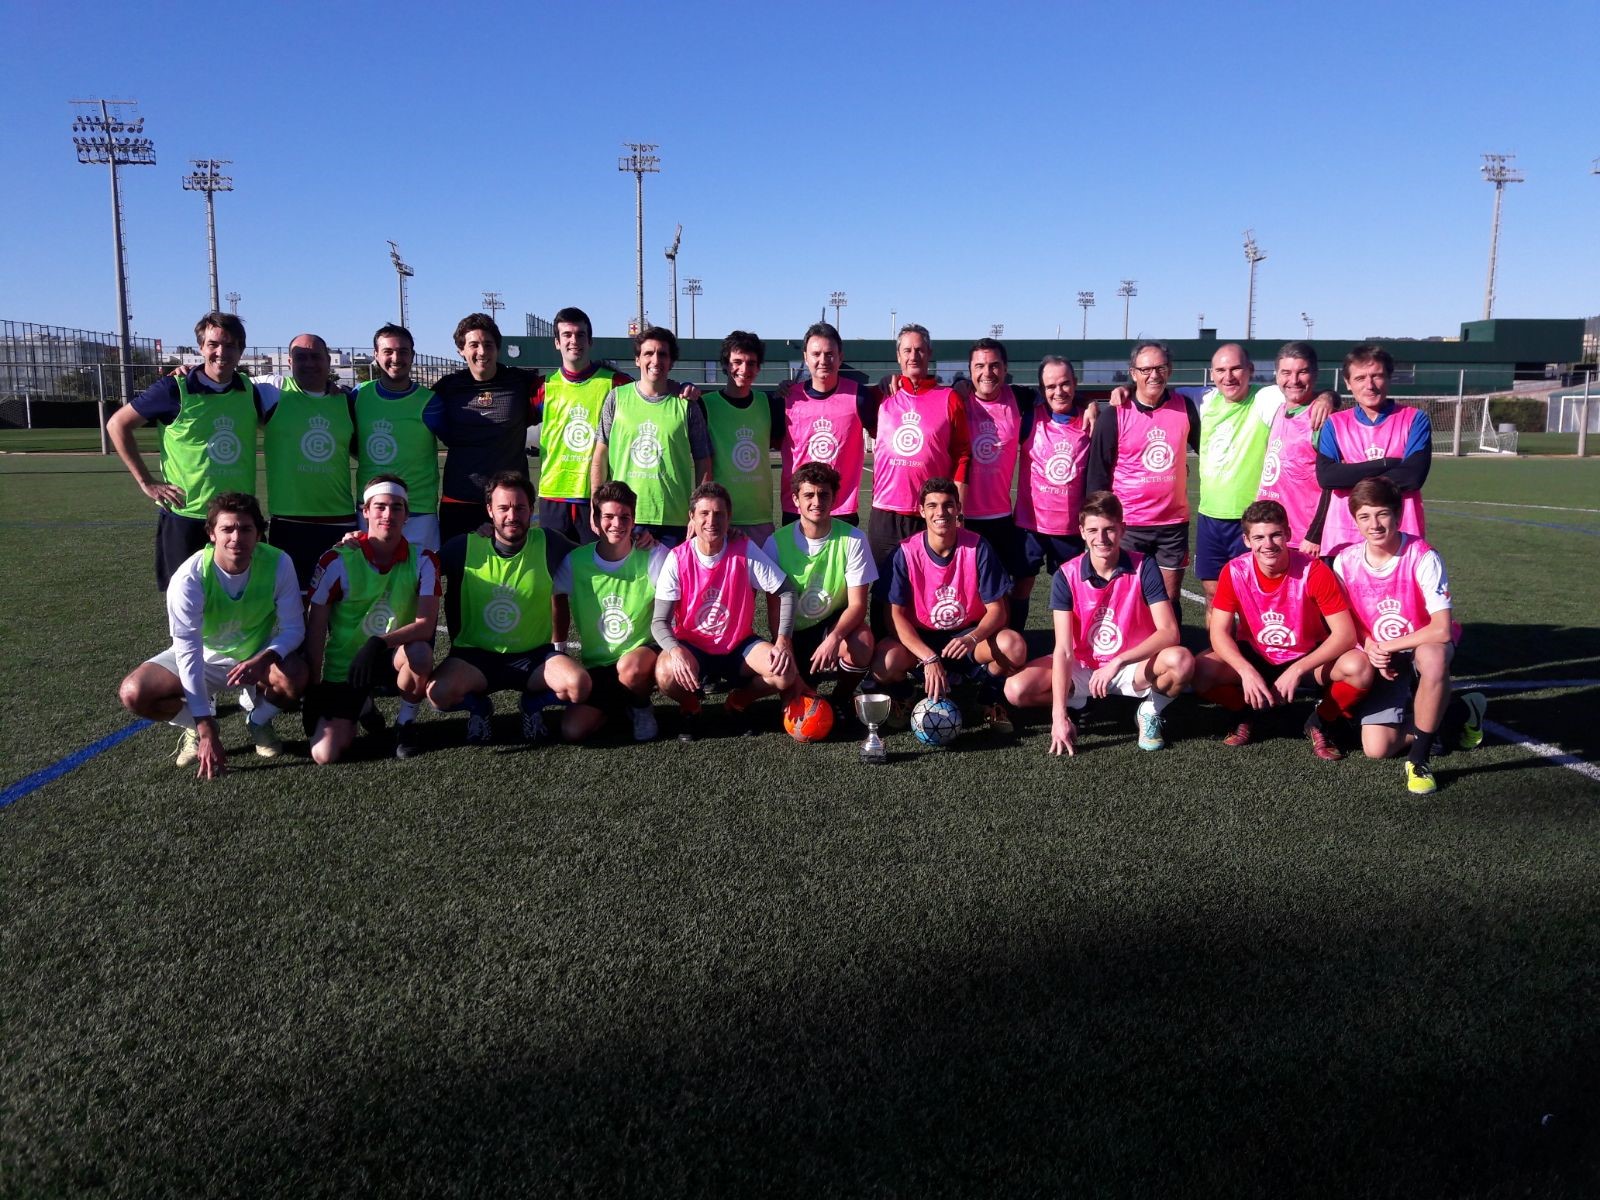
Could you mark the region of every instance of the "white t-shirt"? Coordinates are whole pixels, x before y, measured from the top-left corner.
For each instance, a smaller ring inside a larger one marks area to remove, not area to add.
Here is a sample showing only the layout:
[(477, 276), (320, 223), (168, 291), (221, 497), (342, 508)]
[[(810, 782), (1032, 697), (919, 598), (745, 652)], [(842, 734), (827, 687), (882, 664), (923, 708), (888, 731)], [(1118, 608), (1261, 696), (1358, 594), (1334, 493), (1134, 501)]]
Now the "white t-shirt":
[[(844, 524), (846, 541), (846, 586), (869, 585), (877, 581), (879, 575), (865, 536), (860, 529)], [(762, 549), (765, 556), (774, 562), (781, 564), (778, 548), (779, 537), (792, 536), (795, 546), (803, 545), (809, 557), (817, 556), (828, 539), (813, 539), (805, 536), (800, 521), (795, 522), (776, 531), (767, 540)]]
[[(1416, 560), (1415, 580), (1422, 594), (1426, 611), (1430, 614), (1453, 608), (1446, 570), (1439, 552), (1431, 548)], [(1376, 578), (1386, 579), (1393, 574), (1402, 560), (1399, 554), (1394, 555), (1381, 567), (1375, 566), (1364, 550), (1363, 556), (1367, 571)], [(1346, 582), (1341, 557), (1334, 557), (1333, 568), (1342, 585)], [(1402, 533), (1402, 547), (1413, 535)]]
[[(237, 661), (214, 652), (203, 646), (204, 591), (201, 550), (184, 561), (171, 578), (166, 595), (169, 624), (179, 677), (190, 713), (198, 718), (211, 715), (211, 702), (204, 683), (206, 665), (233, 664)], [(279, 556), (274, 585), (274, 600), (277, 617), (273, 636), (264, 648), (274, 650), (281, 659), (299, 647), (304, 639), (305, 628), (300, 589), (293, 562), (286, 553)], [(249, 583), (250, 569), (234, 576), (214, 566), (217, 581), (230, 598), (237, 600)]]
[[(771, 594), (780, 591), (786, 579), (782, 571), (762, 549), (747, 541), (747, 577), (753, 589)], [(656, 580), (656, 595), (658, 600), (675, 600), (682, 599), (678, 575), (676, 554), (668, 554)], [(726, 544), (721, 552), (709, 557), (701, 553), (696, 544), (694, 552), (704, 568), (714, 568), (727, 551)]]

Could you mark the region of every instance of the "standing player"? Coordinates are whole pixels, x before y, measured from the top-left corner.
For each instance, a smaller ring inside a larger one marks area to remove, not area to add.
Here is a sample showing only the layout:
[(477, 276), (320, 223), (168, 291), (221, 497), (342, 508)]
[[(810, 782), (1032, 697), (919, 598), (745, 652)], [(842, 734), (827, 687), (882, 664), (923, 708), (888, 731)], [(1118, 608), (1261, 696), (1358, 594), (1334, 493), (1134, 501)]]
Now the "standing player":
[(492, 536), (469, 532), (447, 541), (440, 555), (446, 581), (445, 614), (451, 637), (451, 653), (440, 663), (427, 690), (428, 699), (439, 712), (463, 709), (468, 713), (466, 743), (485, 746), (493, 741), (491, 693), (508, 689), (519, 694), (523, 739), (535, 743), (545, 736), (543, 709), (552, 702), (581, 703), (589, 696), (589, 679), (578, 663), (554, 650), (553, 574), (574, 547), (562, 537), (532, 526), (534, 487), (521, 472), (504, 472), (493, 477), (484, 488)]
[(562, 720), (561, 735), (567, 741), (582, 741), (597, 732), (610, 717), (626, 707), (636, 742), (654, 739), (659, 729), (650, 699), (655, 683), (656, 649), (649, 639), (656, 582), (669, 550), (658, 543), (647, 550), (633, 546), (635, 495), (625, 483), (610, 480), (594, 493), (591, 510), (599, 533), (597, 542), (575, 548), (556, 570), (553, 581), (557, 627), (564, 625), (564, 608), (581, 640), (581, 663), (591, 682), (587, 701), (570, 706)]
[[(1235, 714), (1291, 702), (1301, 679), (1309, 678), (1325, 689), (1322, 701), (1309, 717), (1304, 730), (1318, 759), (1337, 760), (1344, 756), (1327, 735), (1325, 727), (1342, 716), (1349, 717), (1372, 685), (1373, 668), (1356, 644), (1355, 624), (1337, 580), (1325, 563), (1288, 547), (1288, 524), (1282, 506), (1273, 501), (1254, 501), (1243, 515), (1248, 553), (1232, 560), (1222, 574), (1208, 619), (1211, 649), (1195, 657), (1194, 691)], [(1246, 715), (1224, 740), (1229, 746), (1242, 746), (1254, 739), (1253, 720)], [(1245, 644), (1235, 639), (1235, 616)]]
[(733, 502), (732, 529), (760, 546), (770, 537), (774, 529), (770, 453), (774, 423), (774, 402), (768, 394), (752, 390), (766, 356), (764, 342), (753, 333), (736, 329), (723, 340), (719, 357), (728, 381), (721, 389), (702, 393), (712, 453), (711, 475), (728, 489)]
[[(208, 511), (211, 500), (221, 493), (253, 494), (256, 487), (256, 432), (262, 404), (254, 383), (236, 370), (247, 341), (243, 323), (234, 315), (211, 311), (198, 321), (195, 331), (203, 366), (162, 378), (107, 419), (107, 437), (142, 492), (159, 507), (156, 535), (156, 586), (165, 592), (177, 567), (208, 544)], [(161, 482), (152, 477), (138, 450), (134, 431), (152, 420), (164, 426), (161, 441)]]
[(1362, 538), (1350, 515), (1348, 500), (1351, 488), (1362, 479), (1385, 476), (1402, 491), (1401, 529), (1420, 538), (1426, 535), (1421, 492), (1431, 466), (1431, 424), (1427, 415), (1418, 408), (1399, 406), (1387, 396), (1395, 365), (1392, 356), (1378, 345), (1365, 344), (1353, 348), (1344, 359), (1344, 374), (1357, 406), (1337, 414), (1324, 424), (1318, 439), (1318, 483), (1332, 490), (1320, 544), (1329, 555)]
[[(1449, 582), (1441, 557), (1428, 543), (1399, 529), (1402, 493), (1385, 477), (1359, 481), (1351, 491), (1347, 505), (1364, 540), (1345, 547), (1334, 559), (1333, 568), (1348, 595), (1360, 645), (1378, 677), (1360, 713), (1362, 747), (1368, 758), (1390, 758), (1406, 752), (1405, 776), (1408, 792), (1428, 795), (1437, 789), (1428, 761), (1435, 736), (1444, 728), (1446, 744), (1472, 748), (1481, 743), (1485, 697), (1476, 691), (1452, 699), (1449, 670), (1459, 632), (1453, 621)], [(1407, 708), (1413, 711), (1412, 730), (1404, 728)]]
[(399, 476), (406, 490), (409, 513), (403, 533), (409, 545), (437, 552), (441, 544), (438, 511), (439, 479), (438, 442), (428, 423), (430, 411), (436, 424), (440, 404), (432, 390), (413, 381), (414, 343), (411, 333), (401, 325), (385, 324), (373, 336), (375, 378), (358, 386), (355, 393), (355, 421), (358, 455), (357, 480), (370, 480), (387, 471)]
[(1200, 420), (1193, 402), (1166, 387), (1171, 373), (1170, 354), (1162, 342), (1141, 342), (1129, 357), (1135, 385), (1132, 402), (1100, 414), (1095, 427), (1086, 476), (1086, 491), (1110, 490), (1122, 501), (1127, 522), (1125, 545), (1156, 558), (1175, 614), (1179, 614), (1181, 586), (1189, 555), (1186, 447), (1199, 450)]
[(1316, 557), (1320, 552), (1320, 539), (1329, 494), (1318, 484), (1316, 438), (1322, 422), (1314, 410), (1320, 406), (1320, 396), (1313, 400), (1319, 366), (1316, 352), (1309, 342), (1288, 342), (1277, 353), (1274, 383), (1285, 399), (1273, 415), (1257, 498), (1277, 501), (1284, 506), (1290, 525), (1290, 544), (1297, 544), (1301, 552)]
[(400, 695), (394, 742), (395, 757), (405, 759), (416, 753), (413, 723), (433, 666), (432, 644), (439, 610), (441, 587), (439, 559), (433, 551), (410, 545), (403, 533), (409, 514), (406, 490), (400, 476), (387, 474), (374, 477), (364, 489), (361, 514), (366, 531), (324, 553), (316, 567), (307, 622), (307, 655), (315, 685), (307, 700), (307, 716), (312, 721), (311, 756), (319, 765), (338, 761), (355, 741), (357, 721), (376, 688), (393, 689)]
[(602, 402), (598, 433), (591, 460), (591, 490), (596, 490), (611, 477), (627, 483), (637, 496), (637, 515), (642, 527), (668, 546), (683, 542), (685, 532), (677, 517), (688, 509), (690, 495), (698, 481), (711, 477), (712, 455), (703, 403), (685, 396), (670, 374), (678, 355), (678, 340), (670, 330), (650, 327), (633, 338), (641, 379), (615, 388)]
[(183, 729), (177, 759), (179, 768), (197, 764), (199, 778), (215, 778), (226, 770), (226, 755), (214, 709), (214, 695), (225, 687), (238, 687), (257, 755), (274, 758), (283, 746), (269, 722), (279, 709), (299, 698), (308, 677), (304, 661), (296, 653), (305, 636), (300, 593), (289, 558), (261, 541), (265, 522), (255, 497), (244, 493), (223, 493), (210, 499), (204, 524), (209, 544), (178, 565), (167, 588), (167, 609), (173, 645), (131, 672), (120, 684), (119, 699), (129, 711), (147, 720), (169, 722)]
[[(799, 467), (790, 478), (791, 500), (799, 519), (772, 534), (763, 548), (767, 557), (778, 564), (796, 591), (794, 653), (803, 686), (809, 688), (819, 675), (837, 671), (839, 679), (832, 696), (849, 697), (870, 666), (875, 644), (867, 622), (871, 586), (878, 578), (865, 538), (859, 529), (832, 519), (832, 505), (841, 485), (838, 473), (821, 462), (810, 462)], [(777, 627), (777, 602), (768, 598), (769, 626)]]
[[(774, 691), (787, 700), (798, 694), (798, 677), (793, 653), (794, 587), (780, 569), (742, 534), (729, 535), (731, 501), (725, 487), (709, 481), (694, 489), (688, 513), (693, 537), (672, 550), (658, 575), (652, 633), (661, 649), (656, 668), (658, 686), (683, 710), (682, 742), (697, 737), (701, 690), (706, 682), (720, 679), (733, 686), (726, 708), (742, 722), (750, 701)], [(757, 590), (779, 597), (779, 614), (771, 643), (754, 634), (754, 595)]]
[(894, 633), (879, 642), (872, 671), (898, 699), (896, 719), (901, 718), (909, 696), (906, 675), (919, 667), (928, 699), (940, 699), (961, 679), (976, 679), (990, 729), (1008, 735), (1014, 727), (1002, 698), (1005, 677), (1015, 672), (1026, 658), (1026, 645), (1021, 635), (1005, 626), (1011, 581), (992, 548), (976, 534), (961, 527), (961, 502), (955, 482), (935, 477), (921, 485), (918, 504), (926, 529), (906, 539), (891, 558), (887, 592)]
[(780, 493), (786, 521), (796, 518), (791, 479), (796, 468), (808, 462), (819, 462), (836, 470), (841, 478), (833, 518), (854, 525), (859, 524), (858, 499), (864, 465), (864, 409), (875, 411), (877, 397), (854, 380), (841, 377), (842, 347), (838, 330), (824, 321), (808, 327), (803, 340), (803, 356), (810, 378), (803, 384), (795, 382), (782, 391), (781, 435), (778, 439), (780, 452)]
[(1012, 629), (1025, 630), (1030, 599), (1041, 565), (1053, 577), (1063, 563), (1081, 554), (1084, 548), (1079, 532), (1079, 508), (1084, 495), (1085, 473), (1092, 438), (1091, 411), (1087, 414), (1076, 404), (1077, 379), (1069, 361), (1053, 355), (1040, 360), (1039, 377), (1042, 400), (1024, 413), (1020, 435), (1020, 464), (1015, 511), (1022, 547), (1019, 576), (1014, 580), (1010, 603)]
[(542, 420), (538, 525), (577, 544), (587, 544), (597, 539), (590, 511), (590, 467), (602, 403), (611, 391), (632, 381), (629, 376), (591, 361), (592, 325), (586, 313), (575, 306), (560, 309), (554, 318), (555, 344), (562, 361), (558, 372), (544, 381), (535, 400), (536, 420)]
[(959, 473), (956, 480), (965, 484), (963, 499), (964, 526), (983, 537), (999, 556), (1003, 567), (1014, 580), (1008, 610), (1008, 626), (1019, 632), (1025, 628), (1032, 579), (1025, 580), (1025, 553), (1014, 513), (1013, 491), (1016, 484), (1022, 429), (1035, 408), (1032, 389), (1014, 390), (1007, 380), (1009, 365), (1005, 345), (994, 338), (982, 338), (969, 351), (970, 390), (963, 395), (970, 439), (970, 457), (964, 479)]
[(1075, 754), (1077, 731), (1070, 712), (1083, 709), (1089, 699), (1117, 695), (1139, 699), (1135, 722), (1140, 750), (1155, 751), (1165, 746), (1162, 713), (1191, 680), (1195, 659), (1179, 642), (1179, 626), (1159, 570), (1151, 558), (1121, 548), (1125, 529), (1120, 501), (1110, 492), (1096, 492), (1086, 498), (1079, 512), (1081, 535), (1088, 548), (1053, 575), (1050, 600), (1055, 629), (1055, 648), (1050, 658), (1036, 660), (1007, 682), (1006, 693), (1021, 706), (1051, 705), (1052, 717), (1051, 755)]

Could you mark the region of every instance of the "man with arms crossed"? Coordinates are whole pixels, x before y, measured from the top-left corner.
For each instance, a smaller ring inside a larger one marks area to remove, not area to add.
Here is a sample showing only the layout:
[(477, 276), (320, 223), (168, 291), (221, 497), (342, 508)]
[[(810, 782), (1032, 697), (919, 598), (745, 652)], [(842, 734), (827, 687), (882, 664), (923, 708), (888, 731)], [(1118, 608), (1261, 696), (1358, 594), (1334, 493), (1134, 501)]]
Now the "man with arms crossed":
[(394, 756), (403, 759), (416, 753), (413, 722), (433, 667), (432, 644), (439, 610), (441, 587), (439, 560), (435, 552), (409, 544), (403, 533), (409, 514), (405, 484), (396, 474), (375, 476), (364, 489), (361, 513), (366, 531), (326, 552), (318, 562), (311, 590), (307, 627), (307, 655), (314, 685), (307, 698), (307, 717), (312, 721), (311, 756), (319, 765), (339, 761), (355, 739), (357, 721), (376, 688), (394, 689), (401, 698), (395, 729)]
[(585, 311), (571, 306), (556, 312), (554, 342), (562, 361), (558, 372), (544, 381), (535, 400), (536, 421), (542, 421), (538, 514), (538, 525), (579, 545), (592, 543), (597, 537), (590, 511), (590, 470), (602, 404), (611, 390), (631, 382), (630, 376), (591, 361), (592, 325)]
[(1025, 578), (1025, 554), (1014, 513), (1013, 489), (1016, 479), (1023, 426), (1030, 425), (1035, 402), (1031, 388), (1015, 391), (1007, 381), (1009, 366), (1005, 345), (994, 338), (982, 338), (969, 351), (970, 388), (962, 387), (971, 446), (966, 473), (956, 479), (965, 485), (963, 500), (964, 525), (987, 540), (1014, 581), (1008, 612), (1008, 627), (1021, 632), (1026, 626), (1028, 602), (1033, 580)]
[(358, 455), (357, 480), (371, 480), (381, 473), (394, 473), (402, 482), (407, 494), (408, 515), (403, 532), (409, 545), (437, 552), (441, 544), (438, 511), (439, 479), (438, 442), (428, 423), (431, 418), (437, 425), (440, 402), (432, 390), (413, 381), (414, 343), (411, 333), (401, 325), (385, 324), (373, 336), (375, 378), (358, 386), (355, 393), (355, 419)]
[(296, 652), (304, 638), (300, 590), (287, 556), (260, 541), (265, 522), (255, 497), (244, 493), (222, 493), (209, 500), (204, 525), (210, 544), (178, 565), (166, 590), (172, 647), (136, 668), (120, 683), (119, 699), (129, 711), (148, 720), (168, 722), (184, 729), (176, 761), (179, 768), (197, 764), (199, 778), (216, 778), (226, 770), (226, 755), (214, 709), (214, 695), (225, 687), (238, 687), (257, 755), (271, 758), (281, 753), (282, 744), (269, 722), (279, 709), (299, 698), (308, 677), (305, 663)]
[(803, 340), (803, 358), (810, 374), (807, 383), (792, 382), (780, 390), (782, 404), (779, 436), (780, 462), (780, 495), (786, 521), (796, 518), (791, 480), (795, 469), (808, 462), (819, 462), (836, 470), (841, 479), (832, 517), (852, 525), (859, 525), (858, 500), (864, 465), (864, 409), (870, 411), (876, 407), (876, 395), (854, 380), (841, 377), (842, 347), (838, 330), (824, 321), (809, 326)]
[(635, 742), (654, 739), (659, 729), (650, 698), (655, 686), (656, 647), (649, 641), (656, 582), (669, 550), (658, 543), (647, 549), (634, 547), (633, 536), (636, 499), (628, 485), (612, 480), (598, 488), (588, 506), (600, 534), (594, 544), (577, 546), (561, 563), (553, 579), (556, 627), (561, 628), (574, 621), (581, 644), (581, 663), (591, 682), (587, 701), (570, 706), (562, 719), (561, 734), (566, 741), (581, 741), (595, 734), (613, 714), (627, 708)]
[(756, 334), (736, 329), (723, 340), (719, 359), (728, 380), (721, 389), (702, 393), (713, 459), (711, 476), (727, 488), (733, 501), (732, 529), (761, 546), (773, 532), (771, 450), (773, 438), (775, 402), (768, 394), (752, 390), (765, 358), (765, 344)]
[[(1363, 540), (1343, 548), (1332, 565), (1348, 596), (1360, 645), (1378, 677), (1358, 712), (1363, 750), (1369, 758), (1391, 758), (1406, 752), (1405, 777), (1408, 792), (1429, 795), (1438, 787), (1428, 764), (1433, 740), (1443, 727), (1445, 745), (1472, 748), (1481, 743), (1485, 697), (1476, 691), (1452, 698), (1449, 670), (1459, 632), (1453, 620), (1449, 581), (1441, 558), (1431, 545), (1399, 528), (1402, 494), (1387, 478), (1364, 479), (1352, 488), (1347, 504)], [(1408, 706), (1413, 712), (1412, 729), (1404, 728)]]
[[(798, 694), (799, 684), (792, 644), (795, 588), (775, 563), (740, 534), (729, 535), (731, 501), (725, 488), (714, 482), (699, 484), (690, 497), (689, 518), (692, 537), (671, 551), (658, 576), (652, 633), (661, 650), (656, 666), (657, 684), (683, 711), (680, 741), (693, 741), (699, 732), (700, 692), (705, 682), (719, 679), (733, 685), (726, 708), (751, 732), (743, 714), (752, 699), (776, 691), (786, 700)], [(754, 634), (754, 596), (757, 590), (779, 598), (779, 612), (772, 643)]]
[[(1242, 516), (1248, 553), (1232, 560), (1223, 571), (1207, 622), (1212, 648), (1195, 657), (1194, 692), (1236, 714), (1291, 702), (1302, 678), (1309, 677), (1324, 689), (1323, 699), (1309, 717), (1304, 730), (1318, 758), (1332, 761), (1344, 757), (1325, 732), (1327, 726), (1342, 716), (1349, 718), (1372, 684), (1373, 668), (1356, 645), (1355, 625), (1339, 583), (1325, 563), (1288, 547), (1287, 517), (1275, 501), (1255, 501)], [(1230, 746), (1243, 746), (1254, 738), (1253, 720), (1246, 715), (1223, 741)], [(1235, 616), (1245, 644), (1235, 638)]]

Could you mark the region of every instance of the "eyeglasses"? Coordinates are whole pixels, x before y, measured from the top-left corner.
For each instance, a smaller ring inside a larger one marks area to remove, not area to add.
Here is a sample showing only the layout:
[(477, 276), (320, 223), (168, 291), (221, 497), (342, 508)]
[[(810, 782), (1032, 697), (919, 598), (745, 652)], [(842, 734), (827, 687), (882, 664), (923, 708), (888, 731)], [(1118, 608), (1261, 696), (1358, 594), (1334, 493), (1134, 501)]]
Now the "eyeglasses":
[(1163, 364), (1155, 366), (1141, 367), (1135, 366), (1131, 368), (1134, 373), (1146, 378), (1159, 375), (1168, 375), (1171, 371), (1170, 364)]

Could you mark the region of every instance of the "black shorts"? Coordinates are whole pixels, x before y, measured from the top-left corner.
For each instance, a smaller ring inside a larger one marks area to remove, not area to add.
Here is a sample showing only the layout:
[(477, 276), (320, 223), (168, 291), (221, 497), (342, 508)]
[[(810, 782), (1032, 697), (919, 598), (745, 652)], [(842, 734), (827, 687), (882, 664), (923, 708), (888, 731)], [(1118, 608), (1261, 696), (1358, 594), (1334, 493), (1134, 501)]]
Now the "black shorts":
[(796, 630), (792, 636), (793, 653), (796, 664), (801, 673), (808, 676), (811, 659), (822, 642), (836, 627), (840, 613), (831, 618), (801, 630)]
[(441, 498), (438, 508), (440, 547), (445, 546), (453, 537), (473, 532), (489, 522), (486, 503), (465, 503)]
[(687, 642), (679, 642), (694, 658), (698, 667), (702, 688), (715, 681), (734, 686), (747, 682), (755, 674), (745, 661), (746, 656), (753, 647), (765, 640), (753, 634), (733, 652), (718, 654), (706, 651)]
[(591, 526), (591, 504), (587, 501), (547, 499), (541, 497), (538, 502), (537, 520), (539, 527), (547, 532), (555, 532), (578, 545), (592, 544), (598, 539)]
[(163, 507), (159, 513), (156, 535), (156, 576), (158, 590), (165, 591), (172, 577), (184, 561), (204, 548), (208, 542), (206, 523), (203, 519), (179, 515)]
[(1053, 576), (1063, 564), (1084, 552), (1086, 546), (1079, 535), (1056, 535), (1026, 529), (1022, 533), (1025, 574), (1029, 577), (1036, 576), (1042, 566), (1046, 568), (1049, 575)]
[(984, 519), (966, 519), (963, 523), (964, 527), (984, 538), (999, 557), (1002, 566), (1014, 583), (1028, 575), (1037, 573), (1037, 566), (1031, 573), (1027, 569), (1022, 533), (1011, 516)]
[(325, 523), (275, 515), (270, 519), (267, 542), (288, 555), (294, 567), (302, 593), (309, 591), (311, 577), (320, 557), (358, 527), (354, 517), (347, 521)]
[(389, 695), (398, 694), (397, 676), (390, 659), (386, 664), (385, 678), (369, 690), (358, 690), (346, 682), (321, 681), (309, 689), (304, 702), (306, 710), (313, 720), (320, 719), (356, 721), (369, 698), (378, 694)]
[(591, 686), (589, 697), (584, 703), (603, 712), (616, 712), (625, 707), (634, 707), (648, 703), (648, 694), (642, 697), (627, 688), (620, 682), (617, 665), (612, 663), (585, 668), (590, 678)]
[(925, 522), (919, 515), (899, 513), (872, 508), (869, 512), (867, 534), (870, 553), (878, 571), (878, 579), (873, 588), (873, 599), (882, 602), (887, 601), (890, 566), (895, 550), (907, 539), (925, 530)]
[[(1243, 656), (1258, 672), (1269, 687), (1275, 684), (1279, 677), (1290, 667), (1304, 657), (1303, 655), (1283, 663), (1273, 663), (1265, 658), (1247, 641), (1238, 641), (1237, 646)], [(1315, 686), (1315, 680), (1309, 674), (1303, 677)]]
[(1126, 526), (1122, 544), (1123, 548), (1153, 556), (1158, 567), (1168, 570), (1178, 570), (1187, 567), (1189, 559), (1189, 538), (1188, 523), (1150, 526)]
[(510, 691), (525, 692), (530, 678), (555, 652), (553, 646), (546, 644), (527, 651), (516, 653), (504, 653), (472, 647), (454, 646), (445, 661), (457, 659), (477, 669), (487, 681), (486, 692)]

